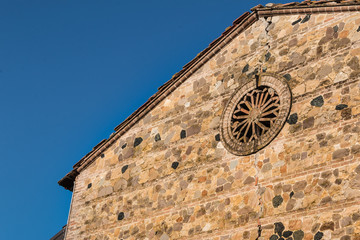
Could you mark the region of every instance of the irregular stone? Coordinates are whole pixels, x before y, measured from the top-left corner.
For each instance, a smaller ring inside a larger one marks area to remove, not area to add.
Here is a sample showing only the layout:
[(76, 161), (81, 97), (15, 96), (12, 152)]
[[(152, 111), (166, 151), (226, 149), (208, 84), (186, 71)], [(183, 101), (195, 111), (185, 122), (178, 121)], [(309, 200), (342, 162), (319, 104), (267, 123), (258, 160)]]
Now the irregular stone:
[(352, 115), (351, 110), (350, 108), (346, 108), (341, 111), (341, 116), (343, 120), (347, 120), (351, 119)]
[(87, 187), (88, 189), (92, 187), (92, 183), (89, 183)]
[(341, 221), (341, 226), (344, 227), (351, 225), (352, 223), (351, 217), (344, 217)]
[(160, 240), (170, 240), (170, 237), (165, 233), (163, 233), (160, 238)]
[(122, 178), (116, 182), (114, 186), (114, 191), (118, 191), (126, 189), (126, 188), (128, 184), (126, 180)]
[(326, 222), (321, 225), (320, 230), (321, 231), (330, 230), (334, 231), (335, 227), (335, 225), (333, 221), (329, 221), (331, 222)]
[(292, 25), (296, 25), (298, 23), (302, 21), (302, 18), (299, 18), (299, 19), (293, 22), (292, 21)]
[(332, 202), (332, 198), (329, 196), (325, 197), (321, 200), (320, 204), (322, 204), (320, 205), (326, 204), (330, 202)]
[(141, 144), (143, 140), (141, 137), (137, 137), (139, 138), (135, 138), (134, 143), (134, 147), (135, 147)]
[(354, 213), (352, 216), (352, 221), (356, 222), (357, 221), (360, 219), (360, 213)]
[(126, 148), (127, 144), (127, 143), (123, 144), (121, 147), (122, 149)]
[(324, 102), (323, 96), (319, 96), (315, 98), (311, 101), (310, 105), (311, 104), (313, 106), (319, 107), (323, 106)]
[(332, 67), (331, 66), (326, 64), (326, 65), (321, 66), (319, 70), (317, 72), (317, 77), (318, 79), (322, 79), (329, 75), (332, 71)]
[(249, 69), (249, 64), (246, 64), (243, 69), (242, 72), (243, 73), (247, 72)]
[(283, 237), (288, 238), (294, 233), (291, 231), (286, 231), (284, 232), (283, 233)]
[(201, 128), (201, 127), (197, 125), (195, 125), (191, 126), (191, 127), (187, 129), (186, 134), (187, 132), (187, 136), (191, 136), (196, 134), (200, 132)]
[(314, 237), (314, 240), (321, 240), (324, 235), (322, 232), (317, 232)]
[(216, 141), (220, 141), (220, 134), (216, 134), (218, 135), (215, 135), (215, 139)]
[(320, 186), (323, 188), (327, 188), (331, 186), (331, 184), (328, 180), (324, 179), (319, 179), (318, 184)]
[(175, 223), (173, 227), (173, 230), (176, 231), (181, 231), (183, 226), (183, 224), (181, 223)]
[(182, 130), (180, 134), (180, 138), (182, 139), (186, 138), (186, 131), (184, 130)]
[(335, 151), (334, 151), (332, 155), (333, 160), (334, 159), (337, 159), (345, 157), (349, 155), (350, 151), (349, 149), (339, 149)]
[(305, 119), (303, 122), (303, 128), (304, 130), (310, 128), (314, 126), (314, 117), (312, 117)]
[(288, 81), (292, 80), (291, 79), (291, 75), (289, 74), (285, 74), (283, 77)]
[(98, 197), (103, 197), (109, 195), (113, 193), (113, 187), (109, 186), (108, 187), (104, 187), (99, 190)]
[(342, 110), (349, 107), (347, 106), (349, 105), (344, 104), (340, 104), (336, 106), (335, 109), (338, 110)]
[(269, 239), (270, 240), (277, 240), (280, 238), (276, 235), (272, 235)]
[(307, 14), (301, 22), (302, 23), (304, 23), (310, 20), (311, 15), (309, 14)]
[(269, 61), (270, 57), (271, 57), (271, 53), (269, 52), (268, 51), (265, 55), (265, 60), (266, 62)]
[(293, 125), (297, 123), (298, 119), (298, 117), (297, 113), (293, 113), (295, 114), (291, 114), (288, 119), (287, 122), (291, 125)]
[(356, 154), (360, 153), (360, 145), (353, 145), (351, 148), (351, 154)]
[(274, 197), (272, 201), (274, 207), (276, 208), (280, 206), (283, 202), (283, 200), (282, 196), (278, 195)]
[(268, 163), (264, 164), (264, 165), (261, 170), (263, 172), (267, 172), (271, 170), (272, 168), (272, 164), (271, 163)]
[(360, 69), (359, 59), (355, 56), (354, 57), (350, 59), (350, 60), (347, 64), (352, 70), (356, 71)]
[(304, 198), (304, 196), (305, 196), (303, 192), (296, 192), (293, 196), (294, 198), (299, 199)]
[(278, 234), (280, 236), (282, 236), (282, 234), (285, 228), (282, 222), (278, 222), (274, 223), (275, 227), (274, 232)]
[(173, 169), (177, 169), (178, 165), (179, 167), (179, 162), (173, 162), (171, 166)]
[(298, 230), (293, 233), (294, 240), (302, 240), (303, 239), (305, 235), (303, 231), (302, 230)]
[(286, 209), (286, 211), (290, 211), (295, 207), (296, 201), (295, 199), (290, 199), (287, 204)]
[(332, 172), (330, 171), (326, 171), (321, 173), (321, 178), (330, 178), (332, 176)]
[(121, 172), (124, 174), (128, 168), (128, 165), (126, 165), (122, 167)]
[(134, 152), (134, 149), (132, 148), (126, 148), (126, 150), (124, 150), (122, 155), (122, 159), (124, 159), (124, 160), (133, 156)]
[(300, 191), (304, 190), (307, 184), (306, 180), (301, 180), (303, 181), (296, 182), (293, 186), (293, 191), (297, 192)]
[(358, 174), (360, 174), (360, 165), (356, 167), (355, 172)]
[(245, 185), (250, 184), (255, 182), (255, 179), (253, 177), (249, 176), (245, 179), (244, 183)]
[(155, 139), (154, 137), (155, 142), (161, 141), (161, 137), (159, 133), (158, 133), (155, 135)]
[(123, 220), (125, 216), (124, 212), (120, 212), (118, 215), (118, 219), (119, 221)]

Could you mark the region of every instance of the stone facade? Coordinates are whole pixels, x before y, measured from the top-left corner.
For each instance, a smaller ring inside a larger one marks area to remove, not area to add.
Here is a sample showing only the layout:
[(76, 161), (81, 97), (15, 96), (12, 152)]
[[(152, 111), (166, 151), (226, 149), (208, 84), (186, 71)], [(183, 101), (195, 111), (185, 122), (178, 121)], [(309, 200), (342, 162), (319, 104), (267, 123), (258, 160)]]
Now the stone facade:
[[(301, 240), (319, 239), (360, 240), (360, 234), (360, 80), (360, 12), (306, 13), (299, 13), (261, 17), (234, 38), (134, 125), (97, 157), (94, 162), (83, 168), (75, 179), (73, 196), (66, 239), (102, 240), (115, 239), (225, 239), (289, 239)], [(224, 148), (219, 133), (221, 117), (225, 106), (233, 92), (261, 71), (286, 78), (292, 93), (292, 106), (287, 122), (279, 134), (268, 146), (256, 153), (248, 156), (235, 156)]]

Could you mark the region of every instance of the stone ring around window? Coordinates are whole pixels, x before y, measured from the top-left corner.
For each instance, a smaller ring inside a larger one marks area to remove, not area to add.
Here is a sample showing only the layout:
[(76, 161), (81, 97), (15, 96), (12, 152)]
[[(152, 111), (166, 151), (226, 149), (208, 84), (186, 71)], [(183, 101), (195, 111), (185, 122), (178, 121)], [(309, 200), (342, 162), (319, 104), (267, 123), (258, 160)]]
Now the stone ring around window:
[(285, 78), (277, 76), (275, 74), (264, 73), (255, 76), (235, 91), (228, 102), (225, 108), (221, 119), (220, 128), (221, 139), (226, 149), (233, 154), (241, 156), (249, 155), (257, 152), (269, 144), (279, 133), (287, 120), (291, 107), (291, 92)]

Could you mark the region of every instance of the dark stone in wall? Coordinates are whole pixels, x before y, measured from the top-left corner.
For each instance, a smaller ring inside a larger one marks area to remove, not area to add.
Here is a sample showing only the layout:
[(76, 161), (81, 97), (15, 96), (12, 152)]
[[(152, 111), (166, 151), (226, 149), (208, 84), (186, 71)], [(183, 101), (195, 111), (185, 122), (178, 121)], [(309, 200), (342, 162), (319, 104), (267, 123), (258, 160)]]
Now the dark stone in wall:
[(103, 152), (101, 155), (101, 158), (104, 158), (105, 156), (105, 154)]
[(184, 130), (182, 130), (180, 134), (180, 138), (182, 139), (186, 138), (186, 131)]
[(342, 110), (348, 107), (348, 105), (344, 104), (341, 104), (337, 105), (335, 109), (338, 110)]
[(276, 208), (280, 206), (283, 202), (283, 198), (279, 195), (278, 195), (274, 197), (272, 201), (274, 207)]
[(286, 74), (283, 76), (286, 80), (290, 81), (288, 80), (292, 80), (290, 79), (292, 78), (290, 74)]
[(92, 183), (89, 183), (88, 185), (88, 189), (92, 187)]
[(141, 144), (143, 140), (141, 137), (139, 137), (135, 139), (134, 143), (134, 147), (135, 147)]
[(297, 23), (301, 22), (302, 19), (300, 17), (299, 19), (293, 22), (292, 25), (296, 25)]
[(118, 220), (123, 220), (124, 218), (125, 217), (123, 212), (120, 212), (118, 215)]
[(360, 32), (360, 25), (357, 30), (357, 32)]
[(243, 73), (247, 72), (249, 69), (249, 64), (248, 64), (243, 68), (242, 73)]
[(287, 238), (291, 236), (293, 233), (292, 231), (286, 231), (283, 233), (283, 237)]
[(179, 162), (173, 162), (171, 166), (173, 169), (177, 169), (178, 165), (179, 167)]
[(311, 15), (309, 13), (308, 16), (307, 14), (301, 22), (302, 23), (304, 23), (310, 20)]
[(294, 192), (292, 191), (290, 194), (290, 198), (292, 198), (294, 196)]
[(217, 141), (220, 141), (220, 134), (217, 134), (215, 137), (216, 142)]
[(128, 165), (124, 165), (126, 166), (123, 166), (121, 170), (123, 174), (124, 173), (125, 173), (128, 168)]
[(265, 55), (265, 61), (268, 61), (270, 58), (271, 57), (271, 53), (269, 52), (268, 51)]
[(155, 135), (155, 142), (157, 142), (161, 140), (161, 137), (159, 133)]
[(319, 107), (323, 106), (324, 102), (323, 96), (319, 96), (315, 98), (311, 101), (310, 105), (311, 104), (313, 106)]
[(123, 149), (126, 148), (127, 144), (126, 142), (125, 144), (123, 144), (121, 148)]
[(304, 237), (304, 232), (302, 230), (298, 230), (293, 233), (294, 240), (302, 240)]
[(318, 240), (322, 239), (322, 238), (324, 234), (321, 232), (317, 232), (314, 237), (314, 240)]
[(272, 235), (269, 239), (270, 240), (277, 240), (280, 238), (276, 235)]
[(282, 234), (285, 228), (283, 224), (284, 223), (279, 222), (275, 222), (277, 223), (274, 223), (275, 227), (275, 231), (274, 229), (275, 233), (276, 233), (280, 236), (282, 236)]
[(293, 113), (295, 114), (291, 114), (288, 119), (287, 122), (291, 125), (293, 125), (297, 123), (298, 119), (298, 117), (297, 113)]

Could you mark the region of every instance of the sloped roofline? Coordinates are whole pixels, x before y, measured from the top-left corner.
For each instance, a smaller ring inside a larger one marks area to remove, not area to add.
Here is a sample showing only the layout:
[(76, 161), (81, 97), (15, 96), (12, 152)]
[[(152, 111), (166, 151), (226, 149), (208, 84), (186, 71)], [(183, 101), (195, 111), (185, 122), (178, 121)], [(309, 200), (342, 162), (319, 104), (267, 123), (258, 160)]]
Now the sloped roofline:
[(98, 157), (109, 147), (149, 112), (159, 103), (177, 88), (210, 59), (236, 37), (247, 29), (260, 18), (282, 15), (303, 14), (331, 13), (355, 11), (360, 11), (360, 3), (356, 0), (327, 0), (313, 1), (307, 0), (302, 2), (293, 2), (285, 4), (267, 4), (266, 6), (258, 5), (250, 10), (253, 12), (246, 12), (234, 21), (232, 25), (225, 30), (219, 37), (209, 44), (209, 46), (201, 52), (192, 60), (188, 63), (168, 81), (163, 85), (159, 87), (157, 92), (152, 96), (139, 108), (114, 129), (115, 132), (111, 134), (109, 138), (103, 140), (98, 144), (87, 154), (73, 166), (73, 169), (57, 183), (66, 189), (72, 191), (76, 176), (85, 168), (91, 164)]

